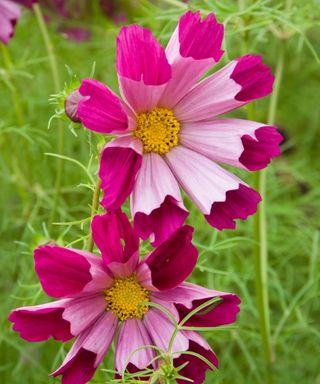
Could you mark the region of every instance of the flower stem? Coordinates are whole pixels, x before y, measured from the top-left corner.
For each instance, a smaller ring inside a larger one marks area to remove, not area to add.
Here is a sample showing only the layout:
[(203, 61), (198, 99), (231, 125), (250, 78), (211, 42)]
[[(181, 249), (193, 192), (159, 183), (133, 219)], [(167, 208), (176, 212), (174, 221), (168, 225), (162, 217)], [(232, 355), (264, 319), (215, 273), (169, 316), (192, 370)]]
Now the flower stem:
[[(268, 384), (273, 384), (273, 354), (271, 342), (270, 320), (268, 290), (268, 248), (267, 229), (266, 206), (266, 185), (267, 169), (254, 173), (254, 187), (259, 192), (262, 197), (262, 201), (259, 206), (256, 214), (254, 218), (255, 259), (256, 289), (257, 302), (260, 322), (260, 330), (262, 341), (265, 366), (265, 382)], [(280, 87), (283, 71), (283, 49), (280, 49), (276, 70), (276, 79), (274, 89), (270, 99), (268, 114), (268, 125), (273, 125), (275, 122), (276, 111)], [(249, 118), (254, 120), (254, 108), (248, 109)]]
[(11, 58), (10, 53), (6, 45), (2, 44), (0, 44), (2, 49), (3, 58), (5, 66), (9, 72), (9, 76), (12, 87), (10, 87), (11, 92), (16, 114), (17, 122), (20, 127), (24, 125), (24, 120), (22, 106), (21, 100), (15, 84), (13, 76), (11, 75), (11, 71), (13, 67), (12, 61)]
[[(101, 180), (98, 176), (94, 191), (92, 200), (91, 211), (91, 217), (90, 224), (92, 220), (97, 211), (99, 204), (99, 200), (101, 188)], [(90, 234), (88, 239), (87, 250), (90, 252), (92, 252), (93, 248), (93, 241), (91, 229), (90, 230)]]
[[(55, 93), (59, 93), (61, 90), (61, 86), (59, 73), (54, 47), (51, 40), (43, 15), (41, 8), (39, 3), (35, 3), (33, 7), (37, 20), (43, 39), (44, 43), (46, 47), (53, 80)], [(51, 211), (49, 223), (49, 228), (50, 228), (55, 218), (56, 214), (60, 191), (63, 169), (63, 159), (59, 157), (55, 183), (55, 189)], [(58, 152), (60, 155), (63, 153), (64, 143), (64, 128), (62, 122), (58, 119)]]

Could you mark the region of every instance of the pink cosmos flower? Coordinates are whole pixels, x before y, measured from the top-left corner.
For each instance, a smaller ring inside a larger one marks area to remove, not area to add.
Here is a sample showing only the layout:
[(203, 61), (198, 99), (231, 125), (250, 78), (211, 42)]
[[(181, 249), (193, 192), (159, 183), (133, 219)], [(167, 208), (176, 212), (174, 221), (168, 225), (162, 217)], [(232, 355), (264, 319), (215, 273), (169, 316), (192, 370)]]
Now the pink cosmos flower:
[[(233, 294), (210, 290), (183, 281), (190, 275), (197, 261), (197, 250), (192, 244), (192, 227), (184, 226), (175, 231), (170, 237), (141, 261), (139, 257), (139, 239), (123, 212), (94, 217), (92, 224), (93, 239), (101, 252), (102, 258), (86, 251), (64, 248), (54, 245), (41, 246), (35, 250), (35, 268), (44, 291), (50, 296), (61, 300), (45, 304), (15, 309), (10, 313), (9, 320), (14, 323), (13, 327), (26, 341), (37, 342), (53, 338), (65, 342), (76, 337), (74, 344), (62, 364), (52, 375), (62, 375), (62, 384), (82, 384), (89, 381), (110, 347), (117, 330), (115, 354), (115, 367), (121, 374), (127, 367), (131, 372), (156, 364), (156, 360), (151, 363), (156, 354), (153, 349), (142, 347), (155, 345), (166, 351), (174, 329), (173, 321), (161, 310), (147, 305), (147, 302), (157, 303), (167, 309), (178, 321), (189, 312), (211, 298), (218, 297), (222, 299), (216, 306), (196, 314), (187, 321), (186, 326), (213, 327), (234, 322), (238, 311), (239, 298)], [(217, 359), (210, 347), (200, 335), (192, 331), (179, 331), (173, 343), (171, 351), (174, 355), (177, 363), (189, 361), (191, 365), (186, 367), (184, 373), (190, 375), (196, 384), (203, 382), (208, 365), (197, 359), (180, 353), (189, 350), (200, 353), (217, 367)]]
[(18, 19), (20, 18), (21, 14), (20, 8), (13, 1), (9, 0), (0, 0), (0, 39), (4, 44), (8, 44), (9, 40), (13, 37), (14, 33), (14, 29)]
[(216, 118), (223, 114), (271, 93), (274, 78), (269, 68), (262, 63), (260, 56), (246, 55), (235, 60), (213, 74), (200, 81), (205, 72), (216, 64), (222, 55), (223, 26), (217, 22), (213, 13), (201, 20), (200, 13), (188, 11), (181, 18), (165, 50), (161, 46), (148, 29), (135, 25), (122, 28), (117, 39), (117, 54), (116, 63), (122, 100), (102, 83), (91, 79), (84, 80), (79, 90), (86, 98), (79, 103), (78, 114), (85, 127), (94, 131), (119, 136), (105, 146), (102, 156), (99, 174), (104, 192), (103, 206), (111, 211), (119, 208), (131, 194), (131, 207), (135, 228), (143, 239), (151, 236), (154, 246), (158, 244), (183, 223), (188, 213), (182, 202), (179, 186), (187, 193), (204, 215), (207, 221), (216, 229), (235, 228), (235, 219), (245, 219), (256, 211), (260, 195), (237, 177), (221, 167), (218, 163), (226, 164), (251, 171), (265, 168), (272, 158), (280, 154), (279, 145), (281, 137), (276, 128), (260, 123), (238, 119)]

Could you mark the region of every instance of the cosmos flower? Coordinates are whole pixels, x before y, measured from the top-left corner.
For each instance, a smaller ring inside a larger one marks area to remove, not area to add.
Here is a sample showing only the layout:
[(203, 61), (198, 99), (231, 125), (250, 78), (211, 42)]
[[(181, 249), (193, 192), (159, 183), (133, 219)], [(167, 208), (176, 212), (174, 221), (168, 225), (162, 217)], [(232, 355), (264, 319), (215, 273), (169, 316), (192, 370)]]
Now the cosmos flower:
[[(44, 341), (51, 337), (64, 342), (76, 337), (74, 343), (61, 366), (51, 375), (55, 376), (62, 375), (63, 384), (83, 384), (90, 380), (109, 349), (113, 339), (116, 338), (115, 355), (115, 367), (120, 374), (126, 369), (136, 371), (149, 366), (156, 368), (155, 351), (149, 347), (153, 344), (166, 352), (174, 329), (174, 322), (160, 309), (147, 304), (152, 302), (162, 306), (174, 316), (178, 321), (205, 301), (216, 297), (222, 299), (216, 305), (194, 315), (184, 325), (191, 327), (213, 327), (234, 322), (239, 309), (238, 305), (240, 301), (236, 295), (207, 289), (184, 281), (191, 273), (197, 261), (197, 251), (192, 242), (192, 227), (184, 226), (175, 231), (172, 236), (142, 260), (139, 259), (139, 239), (124, 213), (118, 212), (94, 217), (92, 224), (93, 238), (101, 253), (102, 258), (86, 251), (64, 248), (54, 245), (44, 245), (35, 250), (35, 268), (43, 289), (46, 294), (59, 300), (45, 304), (15, 309), (10, 313), (9, 320), (14, 323), (13, 329), (20, 333), (21, 337), (30, 342)], [(174, 339), (171, 351), (179, 364), (189, 360), (190, 368), (184, 367), (184, 374), (189, 374), (196, 384), (203, 382), (208, 365), (180, 352), (191, 351), (201, 354), (217, 367), (217, 358), (207, 343), (198, 333), (188, 330), (180, 331)]]
[(260, 56), (247, 55), (234, 60), (220, 70), (200, 81), (205, 72), (217, 63), (222, 55), (223, 26), (217, 22), (213, 13), (201, 20), (200, 13), (188, 11), (181, 18), (165, 50), (160, 45), (149, 30), (135, 24), (122, 28), (117, 39), (117, 53), (116, 64), (122, 100), (104, 84), (92, 79), (84, 79), (79, 92), (86, 98), (79, 103), (78, 114), (84, 126), (99, 133), (117, 135), (115, 139), (106, 145), (102, 154), (99, 174), (102, 181), (104, 197), (101, 203), (108, 210), (112, 211), (119, 208), (130, 194), (131, 207), (135, 228), (143, 239), (151, 237), (155, 246), (166, 238), (177, 228), (182, 225), (188, 214), (184, 206), (179, 187), (187, 193), (211, 225), (219, 230), (235, 227), (235, 219), (245, 219), (256, 211), (257, 205), (261, 199), (259, 194), (240, 179), (219, 165), (220, 163), (251, 171), (265, 168), (272, 158), (280, 154), (279, 145), (281, 137), (276, 128), (252, 121), (219, 117), (221, 115), (271, 93), (274, 78), (269, 68), (262, 63)]
[(9, 0), (0, 0), (0, 39), (4, 44), (8, 44), (9, 40), (13, 37), (14, 33), (14, 29), (17, 22), (21, 15), (20, 8), (13, 1)]

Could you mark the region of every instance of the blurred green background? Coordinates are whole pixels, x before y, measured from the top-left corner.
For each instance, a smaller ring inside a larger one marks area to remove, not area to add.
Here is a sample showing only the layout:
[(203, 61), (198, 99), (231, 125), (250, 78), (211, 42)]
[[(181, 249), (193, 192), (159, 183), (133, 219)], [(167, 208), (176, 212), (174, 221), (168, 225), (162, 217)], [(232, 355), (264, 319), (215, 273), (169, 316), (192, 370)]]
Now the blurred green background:
[[(188, 8), (201, 10), (203, 16), (213, 11), (225, 26), (224, 55), (219, 66), (236, 57), (248, 53), (262, 54), (264, 61), (278, 73), (279, 97), (275, 112), (275, 120), (285, 138), (282, 148), (283, 153), (267, 170), (267, 207), (269, 258), (268, 268), (274, 376), (274, 383), (320, 383), (319, 362), (320, 343), (319, 278), (320, 158), (319, 120), (320, 80), (320, 2), (316, 0), (241, 0), (198, 0), (186, 2), (178, 0), (115, 2), (116, 10), (109, 18), (102, 14), (97, 1), (91, 0), (85, 4), (85, 12), (77, 13), (74, 19), (63, 20), (48, 12), (51, 21), (47, 25), (57, 58), (61, 80), (61, 90), (70, 77), (66, 64), (80, 79), (89, 76), (95, 63), (94, 77), (106, 83), (118, 93), (115, 66), (115, 40), (121, 23), (137, 22), (150, 28), (163, 44), (167, 42), (179, 18)], [(65, 246), (84, 247), (88, 235), (93, 183), (97, 173), (100, 136), (68, 122), (53, 119), (48, 130), (48, 120), (56, 112), (47, 99), (56, 92), (42, 35), (34, 12), (25, 9), (14, 36), (0, 58), (0, 207), (0, 253), (1, 289), (0, 382), (11, 384), (58, 383), (59, 379), (48, 379), (47, 375), (59, 365), (69, 347), (53, 341), (30, 345), (14, 333), (6, 319), (10, 310), (15, 307), (49, 301), (42, 293), (33, 268), (32, 250), (39, 244), (51, 239)], [(253, 219), (238, 223), (237, 230), (218, 232), (206, 224), (202, 216), (186, 201), (191, 211), (188, 222), (196, 228), (195, 241), (200, 253), (200, 261), (190, 281), (220, 290), (235, 292), (243, 299), (236, 329), (204, 333), (220, 359), (220, 371), (207, 375), (206, 383), (264, 383), (263, 358), (255, 293)], [(67, 39), (64, 28), (82, 26), (91, 32), (89, 41), (77, 42)], [(254, 103), (256, 121), (266, 122), (270, 116), (270, 97)], [(111, 383), (111, 375), (100, 369), (92, 383)], [(56, 178), (60, 165), (62, 169), (59, 196), (56, 200)], [(110, 351), (102, 368), (113, 369), (113, 357)], [(237, 172), (246, 181), (252, 184), (253, 174)], [(244, 108), (235, 115), (246, 118), (248, 111)], [(59, 145), (65, 158), (61, 160), (51, 154), (59, 154)], [(51, 214), (55, 205), (57, 213)], [(55, 224), (50, 223), (53, 216)]]

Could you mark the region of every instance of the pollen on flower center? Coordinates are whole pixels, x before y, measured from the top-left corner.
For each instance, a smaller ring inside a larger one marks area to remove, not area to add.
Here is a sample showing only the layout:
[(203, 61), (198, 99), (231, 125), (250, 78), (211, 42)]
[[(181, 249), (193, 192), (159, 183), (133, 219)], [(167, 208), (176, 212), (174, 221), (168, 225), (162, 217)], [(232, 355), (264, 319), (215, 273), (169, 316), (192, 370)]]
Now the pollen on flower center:
[(142, 303), (150, 301), (150, 291), (141, 286), (135, 275), (125, 278), (115, 278), (111, 287), (104, 291), (105, 295), (105, 299), (107, 302), (107, 310), (111, 311), (121, 320), (126, 320), (132, 318), (137, 318), (141, 319), (148, 310), (148, 306)]
[(154, 152), (163, 155), (167, 153), (175, 146), (179, 143), (179, 138), (178, 134), (180, 130), (180, 123), (176, 118), (172, 110), (165, 108), (157, 107), (148, 112), (138, 114), (137, 119), (137, 127), (133, 134), (136, 137), (140, 139), (143, 145), (143, 149), (145, 153)]

